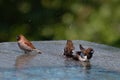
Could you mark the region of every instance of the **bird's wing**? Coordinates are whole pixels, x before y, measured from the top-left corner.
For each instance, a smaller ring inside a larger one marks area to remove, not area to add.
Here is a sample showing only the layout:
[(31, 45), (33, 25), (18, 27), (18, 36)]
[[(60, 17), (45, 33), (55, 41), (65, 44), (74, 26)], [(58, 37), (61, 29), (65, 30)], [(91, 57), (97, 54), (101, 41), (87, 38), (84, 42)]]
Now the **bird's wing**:
[(33, 49), (36, 49), (31, 42), (28, 41), (24, 42), (24, 43), (29, 46)]

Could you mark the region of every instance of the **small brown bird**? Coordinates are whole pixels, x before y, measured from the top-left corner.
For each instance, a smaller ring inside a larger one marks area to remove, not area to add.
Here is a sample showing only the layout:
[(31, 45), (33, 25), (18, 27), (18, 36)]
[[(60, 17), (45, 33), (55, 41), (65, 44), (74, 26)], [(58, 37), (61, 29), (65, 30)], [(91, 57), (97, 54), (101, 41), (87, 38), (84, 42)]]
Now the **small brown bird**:
[(88, 49), (83, 48), (83, 47), (80, 43), (80, 47), (79, 45), (81, 52), (81, 54), (82, 52), (84, 56), (87, 56), (87, 59), (91, 59), (94, 52), (95, 51), (91, 48), (86, 48)]
[(71, 40), (67, 40), (66, 47), (65, 45), (64, 51), (64, 55), (67, 57), (73, 57), (73, 51), (75, 48)]
[(41, 54), (42, 52), (34, 47), (32, 43), (28, 40), (21, 34), (22, 35), (18, 35), (17, 38), (16, 36), (19, 48), (25, 52), (26, 53), (33, 52), (31, 51), (36, 51), (36, 52)]
[(95, 51), (91, 48), (89, 48), (85, 49), (80, 43), (80, 47), (79, 45), (81, 51), (77, 51), (75, 57), (74, 55), (74, 59), (82, 61), (89, 61), (89, 59), (91, 59), (94, 52)]

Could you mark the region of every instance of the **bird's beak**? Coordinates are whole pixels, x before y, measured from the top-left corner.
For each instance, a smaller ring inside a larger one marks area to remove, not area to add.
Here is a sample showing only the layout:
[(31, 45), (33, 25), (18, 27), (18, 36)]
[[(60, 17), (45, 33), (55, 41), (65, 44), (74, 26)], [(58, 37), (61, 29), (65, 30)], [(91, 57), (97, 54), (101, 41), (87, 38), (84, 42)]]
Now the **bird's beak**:
[(17, 34), (16, 38), (18, 42), (19, 39), (19, 36)]

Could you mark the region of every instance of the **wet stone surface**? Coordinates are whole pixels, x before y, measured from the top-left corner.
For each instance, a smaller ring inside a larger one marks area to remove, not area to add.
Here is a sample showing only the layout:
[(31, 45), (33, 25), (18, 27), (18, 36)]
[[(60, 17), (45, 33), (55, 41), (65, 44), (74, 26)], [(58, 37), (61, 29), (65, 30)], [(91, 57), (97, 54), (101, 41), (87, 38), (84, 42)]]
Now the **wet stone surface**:
[(16, 42), (8, 42), (0, 43), (0, 80), (41, 80), (39, 79), (46, 80), (62, 80), (60, 79), (67, 80), (110, 80), (120, 80), (120, 76), (119, 78), (120, 72), (120, 49), (118, 48), (113, 47), (105, 45), (93, 43), (90, 42), (77, 40), (73, 41), (75, 48), (76, 51), (80, 50), (79, 49), (79, 44), (82, 44), (85, 48), (92, 47), (95, 51), (94, 55), (93, 53), (93, 58), (89, 61), (91, 62), (86, 62), (74, 61), (73, 59), (69, 59), (63, 56), (63, 50), (67, 41), (35, 41), (31, 42), (35, 45), (35, 47), (39, 49), (44, 53), (40, 54), (32, 53), (30, 55), (26, 54), (21, 50), (19, 48)]

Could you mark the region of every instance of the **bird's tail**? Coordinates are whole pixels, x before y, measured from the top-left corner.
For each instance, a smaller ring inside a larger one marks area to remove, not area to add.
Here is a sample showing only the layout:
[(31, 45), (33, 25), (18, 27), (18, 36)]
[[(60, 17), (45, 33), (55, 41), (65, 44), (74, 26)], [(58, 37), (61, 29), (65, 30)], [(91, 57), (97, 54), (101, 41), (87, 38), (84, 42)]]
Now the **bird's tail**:
[(39, 49), (34, 49), (37, 53), (42, 54), (42, 51), (38, 50)]
[(80, 50), (84, 50), (83, 46), (81, 44), (79, 45), (80, 49)]

